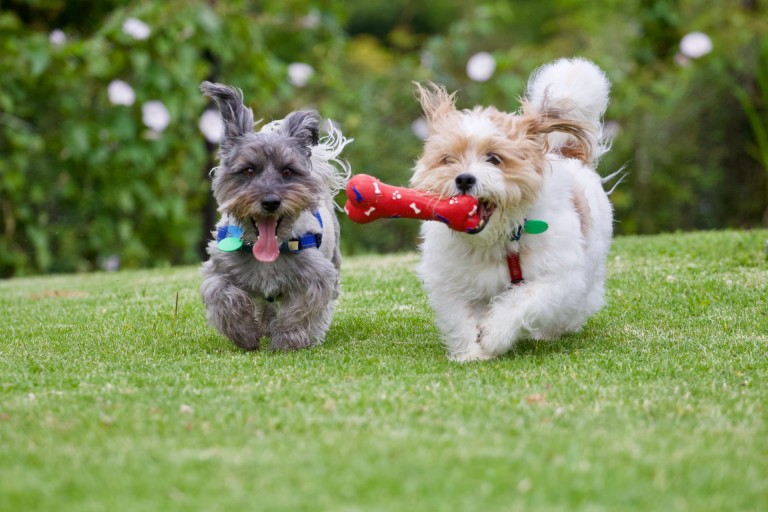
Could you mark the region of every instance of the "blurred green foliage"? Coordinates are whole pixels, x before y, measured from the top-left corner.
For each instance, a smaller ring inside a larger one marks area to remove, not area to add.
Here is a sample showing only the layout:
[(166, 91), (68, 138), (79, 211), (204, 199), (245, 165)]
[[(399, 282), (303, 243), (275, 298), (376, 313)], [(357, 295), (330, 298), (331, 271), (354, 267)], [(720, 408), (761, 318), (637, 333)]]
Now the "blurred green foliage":
[[(290, 0), (172, 1), (6, 0), (0, 3), (0, 275), (95, 270), (117, 256), (125, 268), (197, 262), (213, 221), (207, 173), (214, 149), (199, 132), (198, 121), (207, 104), (197, 87), (206, 78), (241, 87), (257, 118), (278, 119), (294, 108), (315, 107), (355, 140), (346, 155), (356, 173), (371, 173), (392, 184), (405, 185), (421, 145), (410, 126), (420, 115), (410, 82), (432, 80), (458, 91), (459, 107), (491, 104), (514, 111), (532, 70), (556, 57), (580, 55), (598, 62), (614, 83), (612, 102), (605, 119), (616, 134), (613, 149), (599, 167), (604, 175), (626, 164), (627, 180), (613, 193), (618, 233), (646, 233), (683, 229), (756, 226), (768, 222), (768, 11), (762, 1), (648, 0), (585, 2), (578, 0), (460, 2), (456, 0), (411, 3), (404, 0), (326, 1)], [(345, 253), (414, 249), (419, 228), (416, 222), (386, 221), (358, 227), (342, 218)], [(464, 70), (469, 57), (479, 51), (492, 52), (498, 66), (488, 82), (472, 82)], [(679, 42), (686, 33), (704, 31), (713, 41), (712, 52), (696, 59), (680, 57)], [(170, 113), (170, 125), (157, 134), (142, 124), (142, 106), (160, 99)], [(132, 86), (136, 102), (117, 106), (108, 100), (108, 84), (119, 79)], [(293, 62), (309, 63), (315, 71), (304, 87), (291, 85), (286, 68)], [(133, 38), (122, 26), (129, 17), (143, 21), (151, 31), (146, 39)]]

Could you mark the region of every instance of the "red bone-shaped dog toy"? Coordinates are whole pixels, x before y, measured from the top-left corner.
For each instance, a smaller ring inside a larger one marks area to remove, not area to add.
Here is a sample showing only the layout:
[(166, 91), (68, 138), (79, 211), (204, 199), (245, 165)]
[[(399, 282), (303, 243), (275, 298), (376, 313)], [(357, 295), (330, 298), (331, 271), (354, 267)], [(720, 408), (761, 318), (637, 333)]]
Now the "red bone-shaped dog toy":
[(485, 222), (479, 212), (478, 198), (467, 195), (460, 195), (448, 198), (442, 198), (426, 192), (387, 185), (372, 176), (361, 174), (353, 177), (349, 182), (346, 189), (347, 201), (345, 207), (345, 211), (351, 220), (357, 223), (367, 223), (382, 218), (405, 218), (441, 221), (453, 230), (470, 233), (479, 232), (484, 226)]

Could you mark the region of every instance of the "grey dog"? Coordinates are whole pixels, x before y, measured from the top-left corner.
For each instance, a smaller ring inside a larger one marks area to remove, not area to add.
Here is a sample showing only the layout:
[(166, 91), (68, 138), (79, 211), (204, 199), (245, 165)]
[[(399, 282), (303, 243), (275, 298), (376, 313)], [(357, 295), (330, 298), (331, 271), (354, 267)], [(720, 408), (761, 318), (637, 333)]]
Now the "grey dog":
[(211, 171), (213, 193), (222, 215), (207, 251), (210, 257), (202, 266), (203, 281), (201, 291), (208, 322), (242, 349), (257, 350), (263, 337), (271, 338), (271, 349), (290, 350), (303, 348), (322, 342), (331, 323), (335, 300), (339, 294), (339, 273), (341, 262), (339, 247), (339, 224), (334, 212), (333, 196), (349, 181), (349, 165), (338, 156), (350, 141), (332, 126), (327, 136), (319, 138), (319, 115), (314, 111), (297, 111), (254, 132), (253, 112), (243, 104), (242, 92), (226, 85), (203, 82), (200, 89), (218, 105), (224, 125), (224, 133), (219, 152), (219, 166)]

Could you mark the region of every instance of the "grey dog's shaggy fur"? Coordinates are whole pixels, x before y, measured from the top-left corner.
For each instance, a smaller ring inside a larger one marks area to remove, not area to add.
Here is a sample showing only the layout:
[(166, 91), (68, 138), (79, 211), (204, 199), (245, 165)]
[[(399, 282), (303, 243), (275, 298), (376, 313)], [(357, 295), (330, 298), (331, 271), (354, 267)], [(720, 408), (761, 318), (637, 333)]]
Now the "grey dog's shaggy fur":
[(318, 114), (313, 111), (297, 111), (255, 132), (252, 111), (243, 105), (242, 92), (229, 86), (204, 82), (200, 89), (219, 106), (225, 130), (219, 153), (220, 165), (212, 171), (212, 188), (222, 216), (218, 226), (237, 224), (243, 229), (242, 239), (246, 246), (258, 240), (258, 221), (271, 217), (277, 221), (277, 244), (311, 233), (322, 234), (321, 248), (308, 248), (296, 253), (281, 253), (274, 262), (258, 261), (250, 250), (222, 252), (214, 239), (206, 248), (210, 258), (202, 267), (203, 281), (201, 291), (209, 323), (243, 349), (258, 350), (261, 338), (270, 337), (272, 349), (288, 350), (304, 348), (322, 341), (331, 323), (335, 300), (339, 293), (339, 224), (334, 213), (333, 195), (346, 184), (350, 171), (348, 165), (337, 157), (350, 141), (332, 127), (328, 136), (319, 141)]

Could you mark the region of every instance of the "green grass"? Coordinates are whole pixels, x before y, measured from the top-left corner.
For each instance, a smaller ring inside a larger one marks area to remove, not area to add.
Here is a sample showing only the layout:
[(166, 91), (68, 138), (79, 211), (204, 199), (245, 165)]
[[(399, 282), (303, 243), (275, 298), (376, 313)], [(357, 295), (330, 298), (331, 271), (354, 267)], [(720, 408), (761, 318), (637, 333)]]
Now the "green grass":
[(205, 325), (196, 268), (43, 277), (0, 281), (0, 510), (57, 510), (335, 510), (768, 510), (768, 263), (762, 249), (768, 230), (618, 238), (609, 260), (608, 305), (579, 333), (554, 342), (522, 342), (514, 353), (495, 361), (462, 365), (448, 362), (413, 268), (416, 255), (347, 258), (343, 273), (344, 292), (325, 345), (297, 353), (242, 352)]

